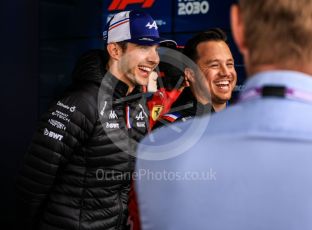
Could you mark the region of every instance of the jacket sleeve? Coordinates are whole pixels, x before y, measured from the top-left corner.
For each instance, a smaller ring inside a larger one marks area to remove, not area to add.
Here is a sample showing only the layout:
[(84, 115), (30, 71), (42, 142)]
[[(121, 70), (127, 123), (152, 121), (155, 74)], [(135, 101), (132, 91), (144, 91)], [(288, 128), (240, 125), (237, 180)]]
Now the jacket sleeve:
[(72, 95), (63, 98), (52, 105), (46, 113), (42, 116), (27, 153), (25, 156), (23, 164), (17, 180), (18, 204), (18, 212), (21, 216), (20, 219), (24, 229), (36, 229), (44, 203), (54, 183), (56, 178), (62, 167), (70, 158), (74, 150), (80, 147), (83, 142), (87, 139), (93, 128), (92, 118), (95, 112), (90, 108), (91, 104), (76, 96)]

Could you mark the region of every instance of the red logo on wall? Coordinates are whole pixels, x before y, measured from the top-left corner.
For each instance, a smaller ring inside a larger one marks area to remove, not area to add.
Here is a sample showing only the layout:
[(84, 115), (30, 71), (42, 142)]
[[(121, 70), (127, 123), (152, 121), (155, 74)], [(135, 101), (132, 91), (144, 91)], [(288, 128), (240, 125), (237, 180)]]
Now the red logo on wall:
[(108, 8), (109, 11), (120, 10), (124, 10), (128, 5), (135, 4), (142, 4), (141, 8), (150, 8), (154, 4), (155, 0), (113, 0), (109, 7)]

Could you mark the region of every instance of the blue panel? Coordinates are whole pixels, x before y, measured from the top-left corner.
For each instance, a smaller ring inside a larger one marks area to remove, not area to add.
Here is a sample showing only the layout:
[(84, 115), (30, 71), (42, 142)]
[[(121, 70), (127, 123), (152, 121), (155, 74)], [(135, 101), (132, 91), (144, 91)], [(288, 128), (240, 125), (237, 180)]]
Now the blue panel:
[(186, 41), (196, 34), (196, 32), (192, 33), (180, 33), (174, 34), (174, 35), (173, 39), (179, 44), (177, 45), (184, 46), (186, 42)]
[(229, 18), (230, 6), (233, 4), (234, 0), (176, 0), (174, 8), (175, 8), (174, 32), (198, 31), (213, 27), (230, 28), (229, 23)]
[(48, 0), (44, 0), (40, 2), (40, 39), (55, 39), (73, 37), (82, 37), (99, 36), (101, 33), (102, 5), (102, 1), (94, 0), (90, 0), (86, 1), (82, 0), (66, 0), (62, 1)]

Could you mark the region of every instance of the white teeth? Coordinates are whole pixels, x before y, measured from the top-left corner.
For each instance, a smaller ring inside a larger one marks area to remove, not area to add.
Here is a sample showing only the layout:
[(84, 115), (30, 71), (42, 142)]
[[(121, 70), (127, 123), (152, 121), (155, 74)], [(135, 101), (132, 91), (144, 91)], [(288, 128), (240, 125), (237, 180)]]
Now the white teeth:
[(151, 70), (153, 69), (148, 67), (142, 66), (138, 67), (142, 70), (149, 72), (153, 71)]
[(228, 85), (231, 83), (229, 81), (225, 80), (224, 81), (220, 81), (215, 84), (217, 85)]

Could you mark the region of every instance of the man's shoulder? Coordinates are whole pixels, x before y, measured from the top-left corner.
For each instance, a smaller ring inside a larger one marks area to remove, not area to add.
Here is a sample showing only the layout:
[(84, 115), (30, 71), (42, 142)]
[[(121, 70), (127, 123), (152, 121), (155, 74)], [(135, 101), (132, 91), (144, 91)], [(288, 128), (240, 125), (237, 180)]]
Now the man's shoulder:
[(290, 100), (278, 98), (259, 98), (258, 100), (248, 101), (232, 106), (221, 112), (212, 115), (210, 122), (205, 134), (214, 136), (218, 135), (223, 136), (232, 135), (256, 136), (284, 138), (304, 138), (308, 133), (312, 136), (312, 121), (305, 118), (312, 116), (312, 105), (307, 103), (303, 103), (299, 101)]
[(99, 85), (97, 85), (91, 82), (88, 82), (84, 84), (74, 84), (63, 93), (62, 98), (66, 100), (74, 101), (76, 103), (87, 106), (92, 106), (92, 107), (96, 106), (97, 102), (99, 89)]
[(96, 89), (99, 87), (88, 86), (87, 84), (83, 86), (73, 87), (68, 88), (63, 94), (52, 102), (49, 107), (49, 111), (59, 111), (70, 116), (74, 119), (76, 116), (76, 121), (84, 117), (88, 119), (92, 123), (96, 122), (97, 116), (98, 107), (97, 98), (98, 98)]

